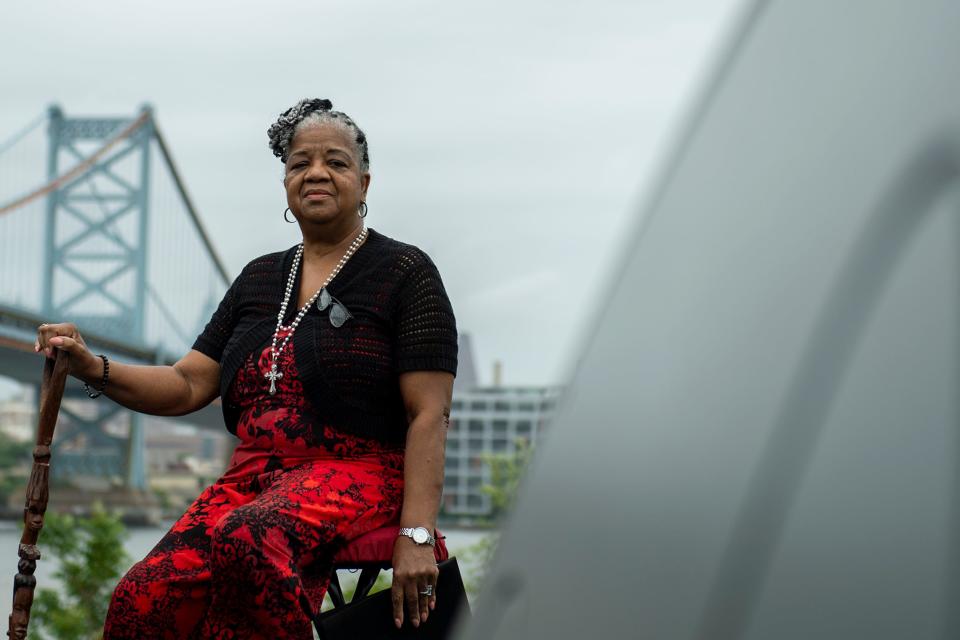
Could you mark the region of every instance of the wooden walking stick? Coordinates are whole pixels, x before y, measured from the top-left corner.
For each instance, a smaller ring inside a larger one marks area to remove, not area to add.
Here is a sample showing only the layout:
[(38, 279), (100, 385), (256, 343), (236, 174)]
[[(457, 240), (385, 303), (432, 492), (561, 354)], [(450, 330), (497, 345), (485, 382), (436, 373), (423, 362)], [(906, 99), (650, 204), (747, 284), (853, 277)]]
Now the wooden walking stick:
[(26, 640), (30, 613), (36, 585), (34, 573), (40, 552), (36, 545), (43, 523), (49, 495), (49, 473), (51, 454), (51, 444), (65, 386), (68, 369), (68, 353), (55, 349), (55, 359), (45, 359), (40, 395), (40, 406), (36, 446), (33, 452), (34, 460), (26, 492), (26, 503), (24, 511), (24, 528), (18, 550), (18, 572), (14, 578), (13, 609), (9, 617), (8, 636), (11, 640)]

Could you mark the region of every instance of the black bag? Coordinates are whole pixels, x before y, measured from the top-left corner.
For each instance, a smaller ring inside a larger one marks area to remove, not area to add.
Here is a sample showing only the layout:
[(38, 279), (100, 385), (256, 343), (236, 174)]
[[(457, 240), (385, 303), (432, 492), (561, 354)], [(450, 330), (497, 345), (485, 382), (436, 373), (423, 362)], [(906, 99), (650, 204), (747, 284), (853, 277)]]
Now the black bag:
[(436, 587), (437, 599), (436, 609), (430, 612), (427, 621), (416, 628), (407, 620), (406, 611), (403, 627), (398, 630), (394, 624), (390, 589), (382, 591), (355, 602), (321, 613), (316, 619), (316, 626), (321, 640), (385, 640), (399, 638), (417, 638), (425, 640), (444, 640), (450, 637), (460, 615), (469, 616), (470, 612), (460, 571), (455, 556), (437, 564), (440, 571)]

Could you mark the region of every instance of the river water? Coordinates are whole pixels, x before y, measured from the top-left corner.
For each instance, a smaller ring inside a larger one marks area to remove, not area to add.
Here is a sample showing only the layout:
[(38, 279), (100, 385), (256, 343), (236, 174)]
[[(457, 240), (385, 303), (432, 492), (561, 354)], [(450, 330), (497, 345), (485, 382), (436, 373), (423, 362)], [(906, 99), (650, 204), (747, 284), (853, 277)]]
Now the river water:
[[(20, 522), (0, 522), (0, 585), (5, 581), (12, 590), (13, 578), (17, 571), (17, 550), (21, 532)], [(132, 527), (128, 529), (128, 537), (123, 546), (130, 560), (124, 571), (135, 562), (143, 558), (168, 530), (169, 526), (163, 527)], [(463, 550), (477, 542), (486, 535), (488, 531), (450, 528), (442, 530), (451, 555), (461, 555)], [(46, 553), (38, 563), (36, 574), (39, 588), (59, 588), (60, 584), (53, 576), (58, 564), (57, 559)], [(460, 562), (465, 581), (469, 580), (471, 573), (471, 565)], [(42, 532), (38, 546), (43, 554), (44, 550)], [(4, 619), (10, 607), (8, 603), (3, 605)], [(345, 587), (347, 581), (343, 580)]]

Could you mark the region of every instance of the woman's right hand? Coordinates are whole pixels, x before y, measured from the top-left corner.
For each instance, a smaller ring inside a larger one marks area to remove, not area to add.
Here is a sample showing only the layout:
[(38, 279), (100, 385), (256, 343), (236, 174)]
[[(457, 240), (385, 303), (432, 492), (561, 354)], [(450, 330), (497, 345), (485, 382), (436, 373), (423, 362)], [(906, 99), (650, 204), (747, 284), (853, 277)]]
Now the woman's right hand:
[(90, 352), (76, 326), (71, 323), (60, 323), (58, 324), (43, 324), (38, 327), (35, 345), (35, 351), (43, 354), (49, 358), (53, 358), (55, 348), (70, 353), (69, 368), (69, 374), (86, 381), (96, 380), (101, 377), (103, 364), (101, 359)]
[[(192, 350), (173, 365), (141, 365), (111, 362), (109, 368), (109, 398), (120, 405), (142, 413), (170, 416), (186, 414), (206, 406), (220, 394), (220, 363), (199, 351)], [(53, 359), (57, 349), (70, 353), (68, 373), (90, 385), (100, 386), (104, 377), (104, 360), (89, 351), (76, 326), (72, 323), (43, 324), (38, 328), (35, 351)]]

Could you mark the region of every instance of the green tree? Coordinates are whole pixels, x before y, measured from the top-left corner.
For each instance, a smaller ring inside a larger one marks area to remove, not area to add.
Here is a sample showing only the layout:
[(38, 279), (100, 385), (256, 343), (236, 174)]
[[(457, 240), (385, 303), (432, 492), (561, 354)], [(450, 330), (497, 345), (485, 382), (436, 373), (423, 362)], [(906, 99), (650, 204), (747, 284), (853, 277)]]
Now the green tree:
[(54, 555), (61, 563), (54, 575), (62, 583), (62, 590), (39, 589), (32, 608), (31, 619), (31, 639), (88, 640), (101, 638), (104, 620), (112, 591), (129, 560), (122, 546), (127, 531), (117, 515), (107, 513), (101, 506), (96, 506), (90, 517), (82, 518), (66, 515), (48, 514), (41, 536), (40, 545), (47, 561)]
[(509, 453), (485, 454), (481, 456), (482, 462), (489, 467), (491, 474), (491, 482), (481, 487), (481, 492), (490, 496), (493, 509), (492, 515), (494, 519), (499, 519), (511, 508), (521, 481), (532, 457), (533, 449), (528, 440), (524, 438), (518, 438), (515, 443), (514, 451)]

